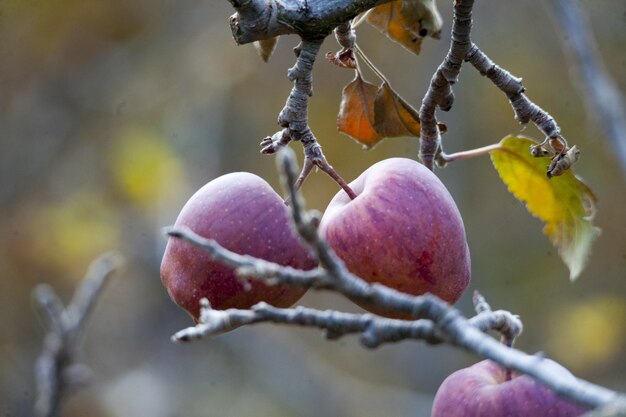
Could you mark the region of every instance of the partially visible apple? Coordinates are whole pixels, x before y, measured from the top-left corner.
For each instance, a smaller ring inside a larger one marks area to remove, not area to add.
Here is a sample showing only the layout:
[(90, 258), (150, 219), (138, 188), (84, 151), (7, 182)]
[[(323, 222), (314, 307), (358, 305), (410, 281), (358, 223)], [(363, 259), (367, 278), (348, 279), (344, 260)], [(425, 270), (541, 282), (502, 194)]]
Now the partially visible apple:
[[(316, 264), (303, 244), (291, 229), (288, 209), (279, 195), (261, 178), (253, 174), (240, 172), (222, 176), (208, 183), (194, 194), (184, 206), (174, 226), (186, 226), (201, 236), (215, 240), (224, 247), (236, 253), (249, 255), (283, 265), (306, 270), (314, 268)], [(304, 294), (305, 289), (299, 287), (282, 285), (270, 286), (256, 280), (249, 280), (250, 288), (246, 289), (240, 279), (236, 277), (233, 268), (212, 259), (207, 252), (182, 240), (170, 238), (161, 263), (161, 278), (172, 299), (195, 319), (199, 318), (199, 300), (207, 297), (212, 308), (219, 309), (235, 308), (246, 309), (261, 301), (280, 307), (289, 307)]]
[[(457, 371), (445, 379), (436, 394), (430, 417), (575, 417), (584, 414), (587, 410), (561, 398), (548, 388), (527, 376), (520, 376), (514, 373), (508, 381), (506, 370), (496, 363), (489, 360), (485, 360), (467, 368)], [(563, 378), (575, 379), (569, 371), (558, 364), (548, 359), (543, 359), (545, 366), (549, 366), (555, 375), (559, 375)]]
[[(468, 285), (470, 278), (470, 259), (463, 222), (455, 202), (441, 181), (428, 169), (414, 160), (402, 158), (392, 158), (374, 164), (349, 185), (358, 196), (352, 201), (343, 190), (336, 194), (324, 213), (320, 226), (321, 233), (351, 272), (371, 283), (376, 282), (412, 295), (431, 293), (450, 303), (456, 302)], [(407, 318), (396, 313), (376, 310), (365, 304), (359, 304), (370, 311), (392, 317)]]

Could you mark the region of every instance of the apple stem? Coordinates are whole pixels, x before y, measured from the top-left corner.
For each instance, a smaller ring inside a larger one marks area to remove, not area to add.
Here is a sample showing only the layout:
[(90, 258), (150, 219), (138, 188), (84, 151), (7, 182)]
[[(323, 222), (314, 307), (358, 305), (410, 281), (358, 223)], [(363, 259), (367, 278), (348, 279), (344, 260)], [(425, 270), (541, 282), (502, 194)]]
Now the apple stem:
[(511, 370), (507, 368), (505, 374), (505, 381), (507, 381), (507, 382), (512, 380), (512, 372)]
[(323, 160), (316, 162), (316, 165), (323, 171), (327, 174), (345, 191), (351, 200), (354, 200), (357, 196), (357, 195), (341, 176), (337, 173), (331, 165), (329, 165), (325, 158)]

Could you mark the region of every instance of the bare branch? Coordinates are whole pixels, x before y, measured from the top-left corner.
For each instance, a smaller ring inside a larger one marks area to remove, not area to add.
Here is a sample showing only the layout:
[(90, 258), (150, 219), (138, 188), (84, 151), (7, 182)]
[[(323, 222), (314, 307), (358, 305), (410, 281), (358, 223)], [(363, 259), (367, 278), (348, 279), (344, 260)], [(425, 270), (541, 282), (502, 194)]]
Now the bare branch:
[[(211, 309), (206, 299), (202, 304), (200, 321), (198, 325), (182, 330), (173, 336), (172, 340), (178, 342), (186, 342), (222, 333), (246, 325), (271, 322), (272, 323), (312, 327), (323, 329), (327, 338), (332, 339), (337, 339), (349, 334), (361, 334), (361, 344), (369, 348), (375, 348), (383, 344), (392, 343), (410, 339), (421, 340), (431, 344), (443, 343), (445, 339), (438, 333), (433, 321), (424, 319), (412, 321), (385, 318), (371, 314), (360, 314), (346, 313), (329, 310), (323, 311), (299, 306), (292, 309), (277, 308), (265, 303), (259, 303), (248, 310), (230, 309), (222, 311)], [(471, 325), (482, 331), (499, 330), (500, 322), (497, 317), (499, 313), (484, 312), (469, 321)], [(490, 320), (486, 316), (493, 316)]]
[(626, 104), (618, 86), (604, 66), (589, 23), (583, 14), (579, 11), (577, 2), (570, 0), (552, 0), (550, 3), (554, 11), (554, 18), (561, 26), (566, 34), (567, 42), (564, 42), (569, 53), (565, 54), (579, 74), (583, 83), (574, 83), (580, 87), (583, 101), (590, 114), (594, 115), (600, 128), (604, 130), (606, 138), (612, 143), (615, 156), (626, 176)]
[(91, 373), (88, 367), (77, 362), (80, 339), (86, 321), (99, 295), (112, 273), (122, 265), (121, 256), (110, 253), (102, 256), (92, 263), (86, 276), (75, 292), (72, 302), (65, 308), (52, 288), (44, 284), (37, 286), (33, 291), (33, 299), (48, 332), (45, 338), (42, 352), (35, 366), (35, 374), (37, 386), (37, 398), (35, 404), (35, 417), (51, 417), (59, 415), (63, 400), (69, 392), (85, 384), (90, 378)]

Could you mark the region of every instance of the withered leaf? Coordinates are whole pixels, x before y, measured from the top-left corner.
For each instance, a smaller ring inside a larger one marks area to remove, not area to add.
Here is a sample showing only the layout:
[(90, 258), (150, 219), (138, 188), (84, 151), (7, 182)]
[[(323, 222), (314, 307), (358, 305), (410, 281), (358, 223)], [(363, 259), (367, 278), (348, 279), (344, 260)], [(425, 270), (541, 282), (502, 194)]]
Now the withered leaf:
[(267, 62), (274, 51), (276, 47), (278, 41), (278, 37), (271, 38), (253, 42), (257, 52), (263, 60), (265, 62)]
[(422, 39), (426, 36), (430, 36), (435, 38), (439, 38), (442, 25), (442, 20), (436, 7), (434, 0), (398, 0), (380, 5), (369, 11), (365, 20), (381, 32), (410, 51), (416, 54), (420, 53)]
[(357, 68), (355, 55), (352, 48), (339, 51), (335, 53), (331, 52), (326, 53), (325, 58), (331, 63), (341, 68), (353, 69)]
[(379, 87), (364, 80), (357, 71), (354, 80), (345, 86), (342, 92), (342, 98), (339, 112), (337, 120), (337, 126), (338, 130), (350, 136), (368, 148), (373, 146), (383, 138), (374, 128), (374, 101)]
[(393, 90), (385, 81), (378, 89), (374, 102), (374, 128), (381, 136), (386, 137), (411, 136), (419, 137), (420, 133), (420, 125), (419, 116), (416, 110)]

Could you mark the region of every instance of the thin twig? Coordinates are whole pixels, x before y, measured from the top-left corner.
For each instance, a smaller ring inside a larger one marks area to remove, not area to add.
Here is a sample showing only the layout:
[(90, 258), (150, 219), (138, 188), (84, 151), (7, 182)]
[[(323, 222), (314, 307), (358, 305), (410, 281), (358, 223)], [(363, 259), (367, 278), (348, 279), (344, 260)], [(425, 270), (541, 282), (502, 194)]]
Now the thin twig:
[(37, 397), (35, 403), (35, 417), (51, 417), (59, 415), (64, 400), (69, 392), (87, 383), (90, 378), (91, 373), (88, 367), (78, 362), (77, 358), (82, 335), (85, 325), (98, 297), (112, 273), (121, 266), (122, 260), (119, 255), (109, 253), (102, 256), (92, 263), (86, 276), (78, 287), (70, 304), (65, 308), (50, 285), (40, 284), (33, 291), (33, 296), (37, 309), (48, 332), (45, 338), (42, 352), (35, 365), (35, 376), (37, 387)]
[(547, 175), (550, 177), (562, 174), (564, 170), (557, 169), (556, 162), (563, 158), (570, 149), (555, 120), (549, 113), (533, 102), (524, 94), (525, 89), (522, 84), (522, 80), (497, 65), (476, 45), (472, 43), (465, 59), (476, 68), (481, 75), (485, 76), (506, 95), (514, 111), (516, 120), (523, 125), (532, 122), (545, 136), (544, 143), (552, 148), (554, 167), (552, 163)]

